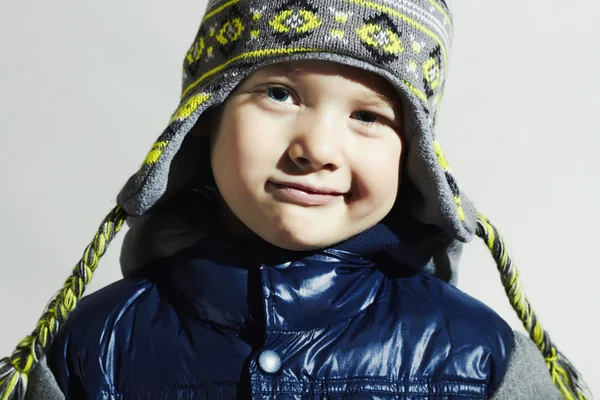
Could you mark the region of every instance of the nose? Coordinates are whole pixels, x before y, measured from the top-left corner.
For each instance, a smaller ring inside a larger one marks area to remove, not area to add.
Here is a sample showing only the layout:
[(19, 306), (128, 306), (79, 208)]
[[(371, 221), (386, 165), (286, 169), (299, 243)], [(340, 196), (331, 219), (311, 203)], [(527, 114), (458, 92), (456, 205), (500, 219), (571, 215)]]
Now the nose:
[(313, 170), (315, 171), (324, 169), (333, 171), (341, 167), (342, 147), (340, 131), (344, 128), (339, 124), (335, 124), (336, 117), (328, 113), (308, 114), (297, 121), (295, 134), (288, 150), (288, 154), (291, 160), (303, 170)]

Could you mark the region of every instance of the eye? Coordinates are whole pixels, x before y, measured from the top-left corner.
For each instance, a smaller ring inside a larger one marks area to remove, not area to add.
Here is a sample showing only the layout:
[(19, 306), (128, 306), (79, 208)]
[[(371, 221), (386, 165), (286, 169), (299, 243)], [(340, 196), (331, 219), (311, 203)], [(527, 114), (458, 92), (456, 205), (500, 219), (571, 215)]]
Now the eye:
[(361, 121), (362, 122), (372, 123), (377, 121), (379, 117), (375, 114), (371, 112), (364, 111), (360, 111), (355, 113), (354, 114), (355, 118)]
[(389, 125), (389, 121), (385, 118), (375, 113), (367, 111), (359, 111), (354, 113), (350, 116), (362, 123), (369, 124), (376, 124)]
[(289, 100), (293, 100), (291, 95), (289, 91), (284, 88), (276, 86), (271, 87), (264, 88), (264, 93), (271, 99), (277, 102), (285, 103)]

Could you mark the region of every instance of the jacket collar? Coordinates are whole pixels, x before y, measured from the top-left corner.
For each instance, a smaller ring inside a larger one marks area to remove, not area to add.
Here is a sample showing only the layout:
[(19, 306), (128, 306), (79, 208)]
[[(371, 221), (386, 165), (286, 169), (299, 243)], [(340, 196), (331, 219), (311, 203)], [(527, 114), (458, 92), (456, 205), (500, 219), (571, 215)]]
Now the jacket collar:
[[(167, 295), (175, 308), (193, 317), (201, 319), (221, 328), (249, 334), (260, 327), (276, 325), (283, 329), (311, 329), (351, 317), (370, 305), (384, 276), (375, 269), (373, 260), (386, 248), (398, 246), (398, 238), (381, 223), (370, 229), (331, 248), (309, 252), (297, 252), (280, 249), (266, 242), (250, 242), (228, 238), (211, 237), (199, 240), (195, 245), (170, 257), (158, 260), (142, 272), (156, 282), (160, 289)], [(266, 321), (263, 301), (265, 292), (271, 292), (273, 296), (275, 320)]]

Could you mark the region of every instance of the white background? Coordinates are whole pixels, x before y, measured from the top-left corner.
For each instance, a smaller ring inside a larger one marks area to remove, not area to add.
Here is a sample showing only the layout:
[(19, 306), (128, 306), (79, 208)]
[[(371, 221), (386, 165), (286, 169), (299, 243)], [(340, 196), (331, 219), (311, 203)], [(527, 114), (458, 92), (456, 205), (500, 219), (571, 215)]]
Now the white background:
[[(161, 133), (178, 101), (182, 58), (195, 35), (206, 1), (177, 0), (25, 1), (0, 1), (0, 303), (0, 355), (8, 355), (16, 343), (33, 329), (46, 303), (69, 274), (107, 212), (115, 205), (114, 199), (122, 184), (139, 166), (155, 138)], [(599, 2), (591, 0), (512, 0), (494, 1), (454, 0), (455, 28), (449, 75), (437, 132), (460, 186), (502, 232), (517, 263), (529, 297), (542, 322), (558, 346), (583, 373), (594, 392), (600, 393), (600, 317), (599, 260), (600, 234), (598, 155), (600, 136), (598, 125), (600, 83)], [(479, 239), (466, 246), (459, 287), (496, 309), (515, 328), (521, 327), (504, 294), (493, 260)], [(122, 233), (105, 256), (88, 292), (120, 278), (118, 259)]]

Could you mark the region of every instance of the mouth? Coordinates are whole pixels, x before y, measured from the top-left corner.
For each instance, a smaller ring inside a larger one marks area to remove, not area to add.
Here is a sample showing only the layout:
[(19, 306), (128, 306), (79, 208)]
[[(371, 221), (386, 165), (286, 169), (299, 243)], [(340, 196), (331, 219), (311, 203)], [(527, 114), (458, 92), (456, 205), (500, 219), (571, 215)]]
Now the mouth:
[(281, 182), (271, 180), (267, 182), (267, 187), (278, 200), (304, 206), (321, 206), (330, 204), (344, 197), (347, 193), (332, 188), (311, 186), (313, 185), (288, 182)]
[(346, 193), (334, 189), (326, 187), (319, 187), (308, 184), (297, 183), (289, 182), (283, 182), (271, 180), (269, 182), (273, 184), (282, 188), (291, 188), (303, 191), (310, 194), (319, 195), (329, 195), (333, 196), (342, 195)]

